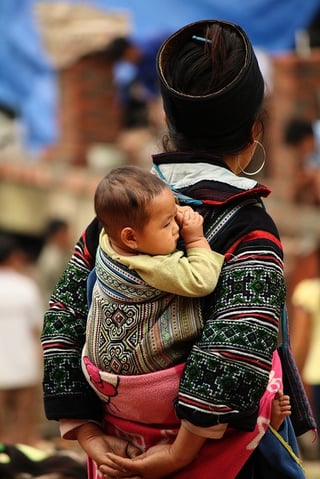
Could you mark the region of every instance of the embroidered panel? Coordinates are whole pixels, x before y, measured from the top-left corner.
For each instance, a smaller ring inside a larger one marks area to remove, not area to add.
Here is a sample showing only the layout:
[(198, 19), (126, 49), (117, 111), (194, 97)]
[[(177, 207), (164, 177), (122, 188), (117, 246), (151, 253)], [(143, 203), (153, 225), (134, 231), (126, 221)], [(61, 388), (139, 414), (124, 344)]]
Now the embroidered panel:
[(151, 287), (135, 272), (109, 258), (100, 250), (96, 264), (97, 281), (94, 287), (91, 307), (88, 318), (86, 352), (92, 363), (100, 369), (114, 374), (133, 375), (150, 372), (169, 367), (184, 359), (189, 352), (192, 344), (198, 339), (202, 328), (202, 314), (199, 300), (168, 294)]

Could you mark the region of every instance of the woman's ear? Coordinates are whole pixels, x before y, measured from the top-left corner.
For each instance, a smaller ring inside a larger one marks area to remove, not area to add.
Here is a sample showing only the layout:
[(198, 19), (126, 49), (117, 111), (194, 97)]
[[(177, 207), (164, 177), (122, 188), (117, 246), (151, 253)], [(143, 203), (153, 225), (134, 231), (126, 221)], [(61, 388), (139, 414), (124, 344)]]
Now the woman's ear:
[(132, 227), (126, 227), (121, 230), (120, 235), (121, 240), (123, 244), (132, 250), (137, 250), (137, 243), (135, 231)]
[(260, 120), (256, 120), (253, 125), (252, 128), (251, 133), (252, 131), (252, 136), (253, 140), (257, 140), (262, 141), (263, 133), (263, 125), (261, 121)]

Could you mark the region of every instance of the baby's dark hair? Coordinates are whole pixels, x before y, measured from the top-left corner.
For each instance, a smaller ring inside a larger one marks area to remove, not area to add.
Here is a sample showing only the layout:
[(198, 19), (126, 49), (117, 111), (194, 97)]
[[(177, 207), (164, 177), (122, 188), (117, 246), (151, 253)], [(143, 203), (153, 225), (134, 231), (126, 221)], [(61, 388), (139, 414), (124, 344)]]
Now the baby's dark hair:
[(131, 166), (127, 166), (114, 169), (101, 180), (96, 190), (94, 198), (94, 206), (97, 217), (107, 233), (113, 236), (117, 234), (123, 227), (130, 226), (141, 230), (149, 220), (149, 205), (151, 200), (162, 193), (167, 186), (161, 179), (149, 172), (137, 167)]

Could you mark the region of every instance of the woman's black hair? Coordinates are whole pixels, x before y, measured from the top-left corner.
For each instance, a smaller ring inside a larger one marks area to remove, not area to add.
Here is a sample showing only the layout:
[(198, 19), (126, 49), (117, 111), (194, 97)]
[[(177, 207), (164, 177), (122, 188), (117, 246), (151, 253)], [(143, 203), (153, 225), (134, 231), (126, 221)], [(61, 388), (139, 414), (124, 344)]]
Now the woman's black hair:
[(229, 154), (236, 154), (252, 141), (252, 127), (255, 121), (262, 118), (261, 114), (264, 92), (264, 82), (251, 44), (245, 32), (239, 27), (231, 23), (220, 21), (201, 21), (186, 26), (171, 36), (160, 48), (157, 60), (158, 71), (164, 106), (167, 116), (170, 142), (166, 138), (165, 149), (176, 148), (183, 151), (207, 151), (222, 157)]

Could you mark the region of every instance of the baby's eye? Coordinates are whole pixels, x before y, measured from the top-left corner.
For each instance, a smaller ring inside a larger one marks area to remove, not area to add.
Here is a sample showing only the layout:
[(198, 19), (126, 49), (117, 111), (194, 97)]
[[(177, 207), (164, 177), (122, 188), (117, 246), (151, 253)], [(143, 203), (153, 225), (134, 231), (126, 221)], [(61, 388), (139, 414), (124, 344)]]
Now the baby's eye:
[(175, 223), (175, 217), (173, 216), (171, 217), (170, 217), (164, 225), (164, 228), (167, 228), (171, 226), (174, 221)]

